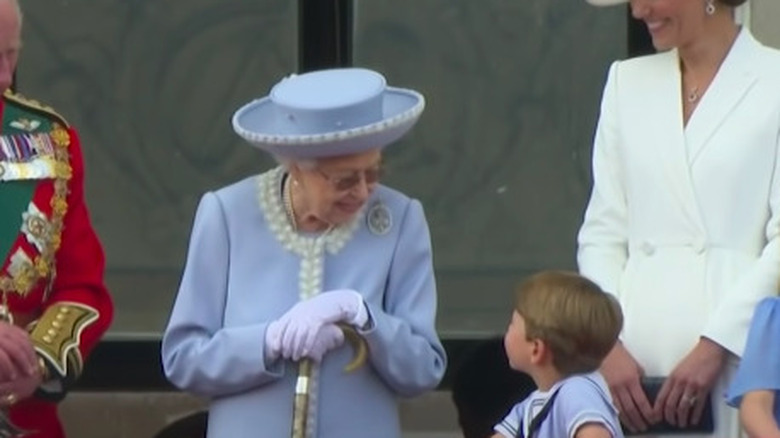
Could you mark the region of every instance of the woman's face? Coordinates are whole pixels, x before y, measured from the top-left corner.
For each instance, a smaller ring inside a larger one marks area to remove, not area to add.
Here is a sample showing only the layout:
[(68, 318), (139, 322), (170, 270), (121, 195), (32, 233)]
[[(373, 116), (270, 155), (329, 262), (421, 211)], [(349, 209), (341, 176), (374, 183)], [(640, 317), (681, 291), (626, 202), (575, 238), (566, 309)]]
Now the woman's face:
[[(656, 49), (661, 51), (688, 45), (693, 43), (704, 31), (704, 25), (708, 17), (705, 11), (706, 5), (705, 0), (630, 0), (632, 14), (634, 18), (644, 21), (652, 38), (653, 44)], [(715, 4), (716, 8), (726, 7), (716, 1)]]
[(298, 181), (304, 202), (310, 211), (319, 219), (332, 225), (341, 225), (351, 220), (369, 198), (375, 189), (381, 175), (381, 150), (378, 148), (351, 155), (318, 159), (313, 167), (303, 166), (295, 166), (292, 170), (294, 178)]

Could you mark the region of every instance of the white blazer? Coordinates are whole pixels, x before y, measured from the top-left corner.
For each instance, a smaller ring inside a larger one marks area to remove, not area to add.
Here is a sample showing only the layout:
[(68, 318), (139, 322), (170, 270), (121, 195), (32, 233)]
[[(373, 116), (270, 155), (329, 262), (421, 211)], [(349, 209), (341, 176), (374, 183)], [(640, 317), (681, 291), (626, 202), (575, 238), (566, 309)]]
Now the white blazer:
[(667, 374), (703, 335), (738, 355), (742, 352), (754, 307), (765, 296), (776, 294), (780, 270), (780, 250), (777, 245), (780, 214), (780, 53), (757, 42), (746, 28), (742, 30), (686, 127), (683, 123), (678, 52), (674, 51), (613, 63), (605, 88), (595, 140), (593, 161), (594, 187), (578, 238), (578, 262), (580, 271), (620, 299), (625, 315), (623, 342), (648, 373)]

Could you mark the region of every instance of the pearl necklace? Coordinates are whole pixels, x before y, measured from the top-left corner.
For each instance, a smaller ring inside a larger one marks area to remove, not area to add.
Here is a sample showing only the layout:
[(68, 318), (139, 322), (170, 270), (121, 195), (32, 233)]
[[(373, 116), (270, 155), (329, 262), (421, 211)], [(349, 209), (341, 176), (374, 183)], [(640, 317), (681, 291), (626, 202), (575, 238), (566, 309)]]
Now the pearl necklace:
[[(683, 86), (687, 83), (694, 82), (694, 84), (689, 90), (685, 96), (685, 98), (688, 104), (694, 104), (698, 102), (701, 97), (699, 85), (696, 85), (697, 80), (697, 76), (693, 70), (689, 67), (684, 66), (682, 60), (680, 60), (680, 66), (682, 77)], [(685, 71), (687, 71), (688, 80), (687, 82), (685, 76)]]
[(324, 252), (335, 254), (339, 252), (352, 237), (364, 217), (364, 209), (360, 210), (351, 221), (331, 229), (330, 231), (313, 236), (298, 233), (294, 221), (289, 213), (290, 209), (283, 204), (291, 204), (287, 201), (286, 190), (282, 184), (285, 173), (283, 167), (278, 167), (258, 176), (258, 200), (263, 214), (270, 230), (285, 250), (289, 251), (301, 257), (301, 269), (299, 274), (300, 298), (306, 299), (320, 292), (322, 280)]

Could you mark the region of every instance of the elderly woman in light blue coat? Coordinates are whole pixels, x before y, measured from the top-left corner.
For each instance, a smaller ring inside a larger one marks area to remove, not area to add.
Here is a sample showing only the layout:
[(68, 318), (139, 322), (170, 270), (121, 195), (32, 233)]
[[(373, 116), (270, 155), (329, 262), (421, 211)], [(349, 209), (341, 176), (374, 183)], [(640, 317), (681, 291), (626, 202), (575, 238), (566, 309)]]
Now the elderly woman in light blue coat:
[[(375, 71), (352, 68), (320, 71), (289, 77), (276, 84), (267, 97), (250, 102), (235, 113), (232, 126), (241, 137), (277, 158), (281, 166), (204, 195), (196, 212), (184, 275), (161, 346), (165, 375), (179, 388), (210, 399), (208, 438), (283, 437), (291, 435), (294, 396), (300, 385), (297, 362), (305, 360), (314, 365), (308, 382), (307, 436), (323, 438), (401, 437), (398, 397), (414, 396), (437, 387), (446, 369), (446, 356), (435, 329), (436, 296), (429, 231), (420, 202), (379, 184), (383, 148), (399, 139), (416, 123), (424, 107), (424, 99), (418, 92), (386, 86), (384, 77)], [(369, 348), (365, 364), (351, 373), (344, 370), (354, 355), (352, 346), (344, 341), (344, 325), (354, 328)]]

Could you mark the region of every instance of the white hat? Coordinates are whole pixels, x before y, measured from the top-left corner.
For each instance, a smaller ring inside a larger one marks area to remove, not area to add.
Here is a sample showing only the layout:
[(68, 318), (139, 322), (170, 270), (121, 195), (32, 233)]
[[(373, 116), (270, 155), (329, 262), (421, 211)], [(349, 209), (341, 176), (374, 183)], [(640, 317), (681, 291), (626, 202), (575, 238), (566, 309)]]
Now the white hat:
[(343, 68), (317, 71), (286, 77), (274, 86), (268, 96), (249, 102), (234, 113), (232, 121), (235, 132), (254, 146), (275, 155), (293, 158), (313, 158), (346, 155), (371, 149), (384, 147), (402, 137), (416, 122), (424, 109), (425, 101), (421, 94), (413, 90), (388, 87), (384, 76), (375, 71), (359, 68)]

